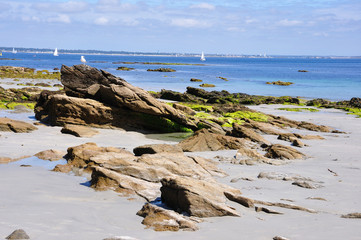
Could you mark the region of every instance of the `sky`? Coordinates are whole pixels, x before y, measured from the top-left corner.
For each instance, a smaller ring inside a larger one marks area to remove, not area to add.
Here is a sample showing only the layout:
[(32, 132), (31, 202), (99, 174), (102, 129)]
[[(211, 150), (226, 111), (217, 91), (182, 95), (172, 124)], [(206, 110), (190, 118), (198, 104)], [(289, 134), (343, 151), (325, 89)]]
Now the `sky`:
[(361, 56), (361, 0), (199, 0), (150, 0), (146, 1), (112, 0), (0, 0), (0, 46), (9, 47), (24, 47), (70, 49), (86, 49), (145, 52), (197, 53), (202, 52), (216, 54), (253, 54), (284, 55)]

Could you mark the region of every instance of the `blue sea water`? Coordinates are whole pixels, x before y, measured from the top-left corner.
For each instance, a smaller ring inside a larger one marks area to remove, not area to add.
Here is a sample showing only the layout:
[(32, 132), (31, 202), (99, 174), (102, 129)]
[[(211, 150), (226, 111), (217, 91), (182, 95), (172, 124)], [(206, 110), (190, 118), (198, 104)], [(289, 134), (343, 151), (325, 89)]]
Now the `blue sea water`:
[[(208, 61), (202, 62), (197, 57), (154, 56), (108, 55), (84, 55), (87, 61), (87, 65), (102, 69), (122, 78), (134, 85), (147, 90), (158, 91), (166, 89), (184, 92), (187, 86), (200, 87), (198, 82), (189, 82), (191, 78), (202, 79), (204, 83), (215, 84), (216, 88), (207, 88), (208, 91), (217, 90), (226, 90), (232, 93), (245, 93), (255, 95), (280, 96), (297, 96), (305, 98), (323, 98), (331, 100), (348, 100), (353, 97), (361, 97), (361, 59), (300, 58), (242, 58), (220, 57), (206, 57)], [(4, 52), (2, 58), (15, 58), (19, 60), (0, 60), (0, 65), (31, 67), (31, 68), (52, 70), (56, 67), (60, 68), (62, 64), (70, 66), (80, 63), (80, 55), (74, 54), (60, 54), (57, 58), (50, 54), (19, 53), (15, 54)], [(169, 66), (136, 64), (114, 64), (114, 62), (154, 62), (177, 63), (206, 64), (204, 66), (186, 65), (173, 65)], [(165, 73), (157, 72), (146, 72), (149, 68), (154, 69), (161, 67), (169, 67), (176, 70), (176, 72)], [(267, 85), (267, 81), (292, 81), (293, 85), (287, 86)], [(120, 71), (116, 70), (119, 66), (134, 67), (134, 71)], [(228, 81), (223, 80), (218, 77), (226, 77)], [(298, 70), (306, 70), (309, 72), (298, 72)]]

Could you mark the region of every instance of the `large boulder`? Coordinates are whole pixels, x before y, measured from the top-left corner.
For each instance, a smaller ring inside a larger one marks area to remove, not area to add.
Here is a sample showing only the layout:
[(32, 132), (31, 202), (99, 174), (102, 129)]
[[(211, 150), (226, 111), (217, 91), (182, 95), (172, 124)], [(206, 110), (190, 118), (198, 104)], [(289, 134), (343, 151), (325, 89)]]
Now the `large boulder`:
[(240, 194), (239, 190), (233, 189), (229, 186), (223, 185), (211, 180), (198, 180), (187, 177), (176, 177), (174, 178), (166, 178), (162, 179), (161, 196), (162, 201), (172, 208), (180, 212), (187, 212), (190, 216), (203, 217), (228, 216), (240, 216), (237, 212), (226, 204), (227, 199), (224, 194), (226, 192), (232, 192), (232, 194)]
[(86, 65), (77, 65), (70, 67), (63, 65), (61, 69), (61, 80), (67, 95), (85, 98), (90, 98), (114, 107), (123, 108), (136, 112), (167, 118), (182, 125), (195, 129), (196, 128), (195, 124), (186, 118), (181, 112), (166, 104), (159, 101), (146, 91), (130, 84), (124, 80), (105, 71), (96, 69)]
[(30, 132), (36, 130), (37, 128), (33, 125), (32, 124), (21, 121), (11, 119), (7, 118), (2, 118), (1, 116), (0, 121), (0, 131), (11, 131), (17, 133), (21, 133)]

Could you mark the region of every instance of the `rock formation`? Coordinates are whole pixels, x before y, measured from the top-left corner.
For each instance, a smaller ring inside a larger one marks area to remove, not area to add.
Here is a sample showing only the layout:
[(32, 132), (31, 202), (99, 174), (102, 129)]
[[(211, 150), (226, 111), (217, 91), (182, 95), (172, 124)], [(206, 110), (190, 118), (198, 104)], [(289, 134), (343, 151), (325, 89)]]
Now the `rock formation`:
[(77, 65), (69, 67), (63, 65), (61, 69), (61, 79), (66, 95), (60, 95), (47, 92), (42, 93), (35, 109), (36, 118), (52, 125), (63, 125), (67, 123), (75, 124), (101, 126), (105, 125), (119, 127), (126, 129), (150, 129), (158, 127), (159, 130), (165, 127), (156, 125), (172, 125), (176, 124), (193, 129), (197, 128), (195, 124), (190, 120), (180, 111), (168, 105), (157, 100), (147, 92), (140, 88), (133, 86), (124, 80), (109, 73), (86, 65)]

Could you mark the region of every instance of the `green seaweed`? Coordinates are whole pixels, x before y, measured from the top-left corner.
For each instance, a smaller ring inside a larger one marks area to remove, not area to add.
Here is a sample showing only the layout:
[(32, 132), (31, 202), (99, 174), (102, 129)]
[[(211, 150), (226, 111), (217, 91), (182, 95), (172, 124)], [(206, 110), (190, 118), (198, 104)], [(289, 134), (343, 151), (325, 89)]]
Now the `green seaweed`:
[(349, 112), (348, 114), (356, 115), (359, 119), (361, 116), (361, 109), (359, 108), (344, 108), (344, 110)]
[(213, 112), (213, 106), (207, 105), (198, 104), (186, 103), (179, 103), (185, 106), (190, 107), (192, 110), (197, 111), (209, 112)]
[(150, 115), (148, 114), (140, 113), (139, 115), (146, 124), (150, 126), (154, 129), (163, 132), (171, 133), (172, 132), (193, 132), (192, 130), (173, 121), (169, 119), (163, 118), (164, 117)]
[(7, 102), (1, 101), (0, 104), (0, 108), (4, 109), (8, 109), (13, 110), (16, 106), (21, 105), (25, 106), (25, 107), (33, 110), (35, 107), (36, 103), (34, 102), (28, 102), (24, 103), (16, 102)]
[(267, 115), (264, 114), (259, 112), (241, 111), (235, 111), (237, 112), (230, 113), (226, 113), (222, 116), (235, 119), (249, 119), (254, 121), (263, 122), (267, 122), (268, 120), (268, 119)]

